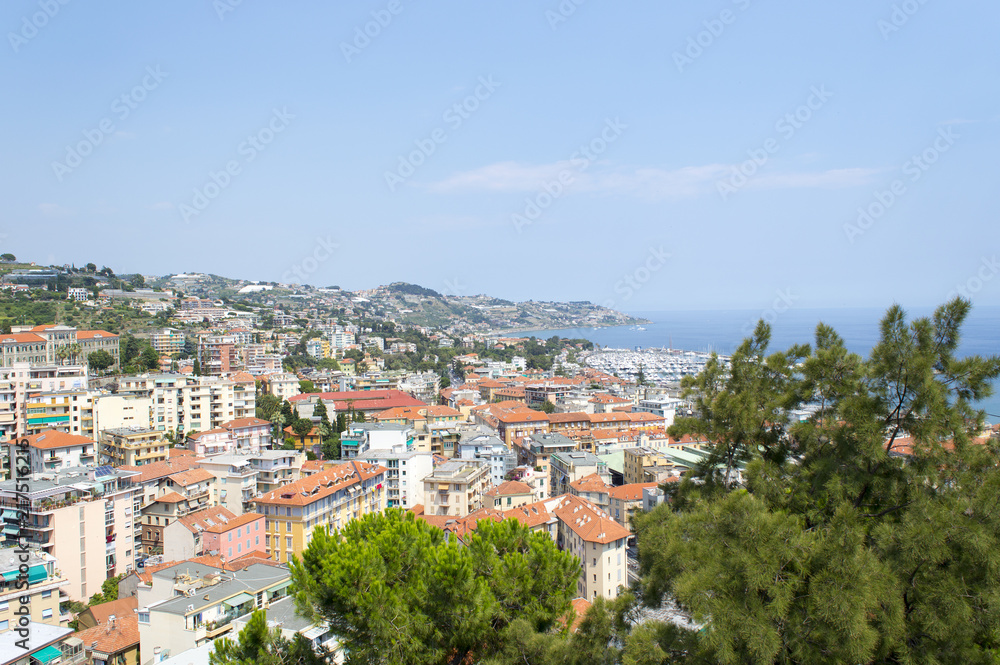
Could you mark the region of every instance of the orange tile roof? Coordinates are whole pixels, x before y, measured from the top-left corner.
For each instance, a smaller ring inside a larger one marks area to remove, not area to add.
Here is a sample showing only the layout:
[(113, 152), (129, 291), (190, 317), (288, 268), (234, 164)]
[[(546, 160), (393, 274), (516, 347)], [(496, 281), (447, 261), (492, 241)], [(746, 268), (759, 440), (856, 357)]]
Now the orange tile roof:
[(217, 524), (225, 524), (229, 521), (235, 520), (236, 516), (232, 511), (222, 506), (214, 506), (200, 510), (191, 513), (178, 519), (187, 529), (194, 533), (207, 530)]
[(570, 495), (563, 495), (554, 510), (555, 514), (573, 531), (584, 541), (604, 544), (630, 537), (631, 532), (593, 504), (585, 499)]
[(118, 335), (102, 330), (89, 330), (87, 331), (77, 331), (77, 339), (111, 338), (118, 338)]
[(87, 652), (95, 651), (104, 654), (113, 655), (128, 651), (139, 646), (140, 638), (138, 624), (138, 614), (131, 613), (116, 618), (114, 626), (100, 625), (72, 634), (82, 641)]
[(124, 465), (118, 468), (126, 470), (139, 472), (139, 476), (134, 481), (140, 483), (169, 476), (198, 466), (202, 458), (189, 454), (180, 454), (171, 457), (167, 460), (139, 466), (131, 465)]
[(170, 475), (169, 478), (172, 482), (185, 487), (214, 478), (214, 475), (206, 470), (199, 467), (193, 468)]
[(579, 479), (570, 483), (570, 487), (578, 491), (587, 492), (608, 492), (611, 488), (597, 473), (593, 473)]
[(176, 492), (169, 492), (155, 499), (156, 502), (171, 503), (178, 503), (186, 500), (186, 498), (180, 494)]
[(531, 487), (525, 483), (511, 480), (507, 481), (496, 487), (492, 488), (486, 492), (486, 496), (503, 496), (514, 495), (531, 494), (533, 491)]
[(232, 420), (222, 424), (222, 428), (227, 430), (236, 429), (253, 426), (266, 425), (270, 426), (272, 424), (269, 421), (260, 419), (255, 417), (246, 417)]
[(555, 413), (549, 414), (549, 420), (551, 424), (574, 422), (589, 422), (589, 414), (582, 412), (565, 412), (563, 413)]
[(31, 333), (16, 333), (10, 334), (0, 335), (0, 343), (44, 343), (45, 339), (37, 334)]
[(385, 473), (385, 467), (363, 462), (350, 462), (341, 464), (325, 471), (311, 475), (267, 493), (256, 499), (256, 502), (271, 505), (307, 505), (331, 495), (342, 489)]
[(654, 488), (658, 487), (659, 483), (653, 482), (647, 483), (635, 483), (623, 485), (611, 488), (609, 492), (610, 498), (627, 501), (636, 501), (642, 499), (644, 489)]
[(133, 610), (137, 609), (138, 605), (138, 600), (136, 596), (129, 596), (124, 598), (95, 605), (88, 607), (86, 611), (90, 613), (98, 625), (105, 625), (109, 616), (113, 615), (120, 617), (133, 614)]
[(67, 433), (55, 430), (45, 430), (37, 434), (27, 437), (29, 446), (34, 448), (46, 450), (66, 447), (95, 444), (93, 440), (87, 437)]
[(245, 513), (229, 520), (229, 522), (219, 523), (204, 530), (211, 533), (222, 533), (264, 518), (264, 515), (253, 512)]

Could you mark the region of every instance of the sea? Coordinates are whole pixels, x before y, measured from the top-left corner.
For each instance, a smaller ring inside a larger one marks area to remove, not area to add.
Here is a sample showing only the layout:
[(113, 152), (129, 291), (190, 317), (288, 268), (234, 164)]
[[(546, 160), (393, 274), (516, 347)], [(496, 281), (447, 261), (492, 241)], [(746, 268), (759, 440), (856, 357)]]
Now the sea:
[[(779, 313), (775, 310), (663, 311), (629, 312), (631, 316), (648, 320), (647, 324), (596, 328), (589, 327), (548, 330), (518, 331), (517, 335), (532, 336), (544, 339), (556, 335), (566, 338), (584, 338), (602, 347), (626, 349), (669, 348), (693, 351), (704, 351), (730, 355), (746, 337), (751, 335), (759, 319), (763, 318), (772, 325), (771, 351), (783, 350), (797, 343), (813, 343), (816, 325), (821, 322), (833, 327), (843, 339), (847, 349), (866, 357), (878, 340), (880, 322), (885, 313), (884, 309), (864, 308), (810, 309), (791, 308)], [(959, 356), (979, 355), (983, 356), (1000, 355), (1000, 307), (974, 307), (964, 323), (959, 349)], [(993, 395), (977, 405), (989, 414), (987, 421), (1000, 424), (1000, 380), (995, 386)], [(908, 320), (932, 315), (934, 308), (907, 308)]]

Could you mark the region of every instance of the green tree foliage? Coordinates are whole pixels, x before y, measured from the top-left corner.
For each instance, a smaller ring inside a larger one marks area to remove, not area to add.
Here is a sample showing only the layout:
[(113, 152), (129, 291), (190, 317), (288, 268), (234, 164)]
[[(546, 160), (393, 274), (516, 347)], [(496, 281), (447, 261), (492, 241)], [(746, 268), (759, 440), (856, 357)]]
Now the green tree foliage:
[[(701, 432), (716, 441), (709, 462), (681, 482), (672, 502), (636, 519), (646, 600), (656, 605), (668, 593), (706, 626), (690, 656), (717, 663), (996, 663), (1000, 646), (1000, 451), (994, 440), (974, 442), (985, 415), (971, 404), (991, 393), (991, 381), (1000, 374), (1000, 357), (957, 357), (961, 328), (971, 304), (956, 298), (929, 317), (908, 321), (901, 307), (890, 308), (881, 323), (881, 338), (866, 360), (846, 350), (842, 339), (828, 326), (818, 325), (814, 344), (767, 355), (770, 329), (763, 322), (734, 355), (729, 373), (714, 362), (686, 386), (698, 408), (698, 419), (679, 422), (675, 431)], [(819, 410), (805, 423), (792, 418), (792, 411), (809, 403)], [(745, 463), (742, 481), (734, 471)]]
[(90, 353), (87, 357), (88, 364), (91, 369), (100, 372), (105, 370), (114, 365), (114, 359), (109, 352), (102, 349)]
[(538, 409), (544, 413), (550, 414), (555, 412), (555, 404), (548, 400), (544, 400)]
[(215, 641), (213, 651), (209, 655), (209, 665), (325, 665), (328, 654), (314, 651), (310, 642), (300, 634), (296, 634), (294, 639), (290, 641), (282, 637), (280, 627), (268, 628), (265, 610), (257, 610), (252, 614), (250, 619), (235, 639), (224, 637)]
[(303, 445), (305, 445), (305, 439), (311, 432), (314, 426), (311, 420), (306, 418), (302, 418), (295, 420), (291, 426), (293, 431), (300, 439)]
[(579, 572), (579, 561), (569, 553), (559, 551), (547, 533), (535, 533), (513, 520), (481, 522), (466, 546), (406, 512), (394, 509), (351, 521), (338, 535), (318, 530), (299, 561), (292, 562), (292, 573), (300, 609), (327, 621), (356, 662), (401, 663), (458, 663), (467, 655), (476, 661), (499, 653), (512, 636), (511, 627), (515, 621), (535, 632), (547, 632), (569, 610)]
[(280, 413), (281, 401), (278, 397), (270, 393), (264, 393), (258, 395), (256, 402), (256, 417), (266, 420), (271, 420), (276, 413)]
[(160, 367), (160, 355), (150, 346), (148, 345), (143, 348), (138, 360), (138, 364), (145, 370), (158, 370)]
[(311, 393), (315, 392), (315, 387), (312, 381), (308, 380), (300, 380), (299, 383), (299, 388), (301, 393)]

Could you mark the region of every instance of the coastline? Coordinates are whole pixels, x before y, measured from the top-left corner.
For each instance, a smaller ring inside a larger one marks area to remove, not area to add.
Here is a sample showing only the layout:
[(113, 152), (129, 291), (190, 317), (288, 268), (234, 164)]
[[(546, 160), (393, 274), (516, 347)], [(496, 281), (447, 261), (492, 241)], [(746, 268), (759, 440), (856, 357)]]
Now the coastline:
[(626, 323), (607, 324), (587, 325), (586, 326), (574, 325), (553, 326), (544, 328), (531, 327), (515, 328), (508, 328), (488, 331), (490, 334), (501, 335), (507, 335), (530, 332), (550, 331), (553, 332), (563, 330), (573, 330), (589, 328), (606, 329), (652, 324), (653, 321), (646, 319), (634, 319), (630, 322)]

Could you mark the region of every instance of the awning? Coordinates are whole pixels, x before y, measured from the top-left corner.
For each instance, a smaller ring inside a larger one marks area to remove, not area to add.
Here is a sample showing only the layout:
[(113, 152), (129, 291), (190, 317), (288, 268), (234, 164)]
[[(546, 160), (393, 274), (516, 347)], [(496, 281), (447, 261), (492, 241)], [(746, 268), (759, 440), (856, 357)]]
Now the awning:
[(15, 570), (3, 573), (2, 576), (4, 580), (9, 581), (13, 580), (17, 578), (19, 574), (18, 570)]
[(45, 567), (41, 565), (38, 565), (29, 567), (28, 578), (29, 583), (39, 582), (48, 578), (48, 573)]
[(62, 651), (56, 646), (50, 645), (34, 653), (31, 658), (45, 665), (62, 656)]
[(227, 605), (234, 608), (254, 599), (254, 596), (246, 592), (242, 592), (236, 596), (223, 602)]
[(269, 590), (273, 594), (274, 594), (287, 588), (292, 584), (291, 580), (287, 580), (289, 581), (284, 582)]
[(19, 521), (19, 511), (9, 509), (5, 509), (2, 511), (2, 515), (0, 515), (0, 519), (7, 520), (12, 520)]
[(10, 535), (17, 535), (20, 531), (18, 526), (12, 525), (6, 524), (8, 525), (4, 525), (2, 529), (3, 533)]

